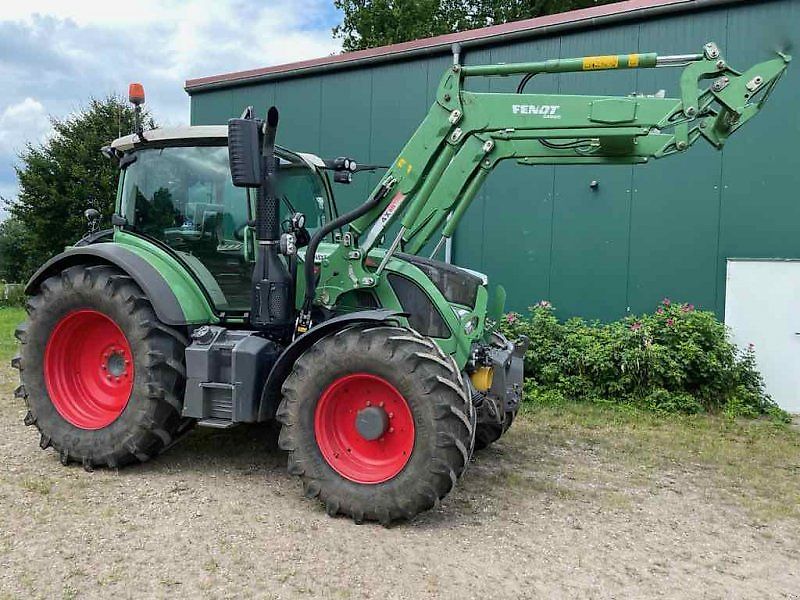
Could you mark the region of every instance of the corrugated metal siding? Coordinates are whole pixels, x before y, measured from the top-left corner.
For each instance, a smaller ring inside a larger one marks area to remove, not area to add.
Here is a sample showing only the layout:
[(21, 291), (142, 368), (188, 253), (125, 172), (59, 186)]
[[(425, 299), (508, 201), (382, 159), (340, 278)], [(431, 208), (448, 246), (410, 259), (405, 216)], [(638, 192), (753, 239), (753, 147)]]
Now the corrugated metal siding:
[[(561, 314), (612, 320), (629, 311), (648, 311), (665, 295), (723, 313), (726, 257), (800, 257), (800, 194), (800, 163), (796, 149), (800, 140), (800, 65), (792, 65), (765, 110), (733, 138), (722, 154), (699, 144), (687, 154), (636, 167), (520, 167), (513, 163), (501, 165), (491, 176), (462, 223), (454, 241), (454, 262), (484, 271), (508, 289), (510, 308), (521, 309), (543, 298), (553, 301)], [(263, 108), (274, 103), (281, 109), (280, 144), (329, 156), (351, 155), (364, 162), (389, 164), (425, 115), (450, 57), (441, 56), (195, 94), (192, 98), (192, 124), (223, 123), (250, 103)], [(473, 50), (464, 55), (465, 64), (520, 61), (601, 53), (652, 51), (667, 54), (697, 51), (708, 39), (719, 43), (731, 65), (744, 67), (769, 57), (774, 49), (800, 47), (800, 0), (772, 0), (708, 10)], [(663, 89), (676, 96), (679, 68), (622, 72), (574, 74), (535, 77), (527, 90), (572, 93), (625, 94)], [(340, 208), (349, 208), (364, 199), (378, 177), (362, 175), (353, 186), (336, 186)], [(518, 78), (497, 78), (476, 83), (472, 89), (514, 90)], [(588, 185), (593, 179), (600, 183), (595, 192)]]

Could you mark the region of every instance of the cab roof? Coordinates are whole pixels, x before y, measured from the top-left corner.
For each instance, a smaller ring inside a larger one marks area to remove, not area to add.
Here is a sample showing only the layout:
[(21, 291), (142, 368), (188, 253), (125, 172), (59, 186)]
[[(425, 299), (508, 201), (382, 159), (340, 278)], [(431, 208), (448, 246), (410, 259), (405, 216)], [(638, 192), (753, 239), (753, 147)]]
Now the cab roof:
[(227, 138), (227, 126), (221, 125), (215, 125), (211, 126), (190, 126), (163, 128), (149, 130), (144, 132), (143, 140), (138, 134), (132, 134), (118, 138), (111, 143), (112, 148), (121, 152), (125, 152), (131, 150), (137, 145), (144, 142), (165, 142), (190, 139), (200, 139)]
[[(144, 131), (143, 139), (137, 134), (132, 134), (118, 138), (111, 143), (111, 148), (119, 152), (127, 152), (144, 143), (168, 143), (172, 141), (220, 139), (220, 141), (227, 139), (228, 129), (226, 125), (206, 125), (202, 126), (189, 126), (160, 128)], [(290, 151), (290, 150), (279, 147), (278, 148), (297, 155), (310, 165), (320, 168), (324, 168), (324, 161), (314, 154)]]

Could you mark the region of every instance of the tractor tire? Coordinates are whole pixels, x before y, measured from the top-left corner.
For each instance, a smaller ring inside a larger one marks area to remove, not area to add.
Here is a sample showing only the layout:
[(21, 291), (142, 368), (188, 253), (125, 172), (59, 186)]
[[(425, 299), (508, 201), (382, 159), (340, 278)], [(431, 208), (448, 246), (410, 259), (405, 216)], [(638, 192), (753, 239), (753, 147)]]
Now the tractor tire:
[(160, 453), (193, 425), (193, 420), (180, 417), (185, 382), (184, 351), (188, 341), (183, 334), (159, 322), (148, 299), (132, 278), (112, 267), (104, 265), (79, 265), (47, 278), (27, 304), (28, 320), (17, 329), (16, 335), (21, 344), (20, 355), (11, 363), (20, 370), (21, 384), (16, 394), (24, 398), (28, 407), (25, 423), (39, 428), (41, 449), (52, 446), (59, 454), (62, 464), (80, 463), (88, 470), (96, 466), (115, 468), (138, 461), (143, 462)]
[(475, 443), (475, 451), (483, 450), (498, 440), (510, 427), (516, 415), (516, 412), (505, 412), (503, 423), (480, 423), (476, 426)]
[(398, 519), (408, 519), (437, 505), (453, 488), (469, 463), (474, 443), (475, 413), (457, 364), (431, 340), (408, 328), (388, 326), (353, 326), (322, 339), (301, 355), (282, 387), (283, 399), (276, 415), (282, 426), (278, 444), (288, 452), (288, 471), (301, 477), (306, 497), (319, 497), (329, 515), (344, 514), (358, 523), (371, 519), (387, 525)]

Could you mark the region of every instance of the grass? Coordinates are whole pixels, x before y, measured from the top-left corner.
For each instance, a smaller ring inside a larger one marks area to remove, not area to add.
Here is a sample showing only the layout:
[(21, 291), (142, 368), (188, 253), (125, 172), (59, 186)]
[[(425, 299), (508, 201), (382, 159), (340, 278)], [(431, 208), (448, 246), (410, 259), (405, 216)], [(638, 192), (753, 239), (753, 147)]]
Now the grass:
[[(592, 448), (601, 458), (603, 463), (621, 465), (627, 473), (638, 473), (644, 482), (671, 471), (694, 479), (701, 486), (712, 483), (727, 495), (727, 499), (743, 506), (757, 519), (800, 518), (800, 428), (766, 419), (733, 419), (720, 416), (698, 415), (667, 415), (654, 413), (632, 407), (583, 403), (524, 404), (521, 432), (527, 442), (567, 448), (578, 444)], [(587, 473), (583, 477), (590, 478), (599, 474)]]
[(53, 482), (49, 478), (41, 477), (27, 477), (23, 479), (21, 484), (24, 489), (44, 496), (49, 495), (52, 490)]
[(0, 361), (7, 362), (11, 360), (17, 351), (17, 341), (14, 336), (14, 332), (17, 326), (27, 317), (24, 308), (10, 307), (0, 307)]

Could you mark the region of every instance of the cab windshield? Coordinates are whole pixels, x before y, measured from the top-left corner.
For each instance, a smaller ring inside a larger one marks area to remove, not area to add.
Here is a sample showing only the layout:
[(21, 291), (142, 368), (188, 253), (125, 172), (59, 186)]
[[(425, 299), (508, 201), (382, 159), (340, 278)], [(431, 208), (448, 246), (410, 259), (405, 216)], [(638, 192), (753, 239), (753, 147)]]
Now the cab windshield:
[[(255, 189), (248, 196), (247, 189), (234, 187), (230, 178), (227, 146), (188, 146), (143, 149), (136, 152), (136, 160), (125, 169), (122, 188), (120, 212), (134, 231), (159, 240), (174, 249), (201, 280), (210, 294), (218, 310), (249, 310), (251, 277), (254, 258), (254, 232), (248, 224), (254, 213)], [(306, 214), (306, 226), (311, 232), (325, 223), (330, 216), (327, 189), (320, 174), (295, 155), (284, 153), (280, 158), (276, 190), (281, 200), (281, 219), (287, 222), (296, 211)]]

